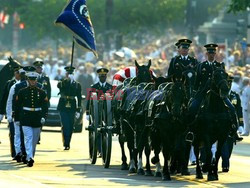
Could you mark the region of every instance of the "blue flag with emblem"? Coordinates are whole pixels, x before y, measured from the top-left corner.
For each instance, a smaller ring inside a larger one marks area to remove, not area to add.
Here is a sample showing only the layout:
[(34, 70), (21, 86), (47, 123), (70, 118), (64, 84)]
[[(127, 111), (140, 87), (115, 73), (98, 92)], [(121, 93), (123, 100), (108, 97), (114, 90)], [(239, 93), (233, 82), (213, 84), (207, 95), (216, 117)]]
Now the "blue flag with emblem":
[(91, 51), (97, 56), (96, 47), (95, 37), (94, 33), (94, 29), (92, 25), (89, 13), (87, 8), (86, 1), (87, 0), (71, 0), (64, 9), (57, 19), (56, 18), (55, 24), (60, 25), (62, 25), (68, 29), (72, 32), (73, 32), (74, 40), (77, 44)]

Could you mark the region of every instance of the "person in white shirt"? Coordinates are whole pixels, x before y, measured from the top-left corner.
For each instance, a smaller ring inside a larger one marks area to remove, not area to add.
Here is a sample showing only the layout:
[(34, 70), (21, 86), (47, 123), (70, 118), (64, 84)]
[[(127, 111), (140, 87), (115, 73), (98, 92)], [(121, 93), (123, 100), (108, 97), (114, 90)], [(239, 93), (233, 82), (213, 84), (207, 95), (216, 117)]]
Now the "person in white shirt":
[(240, 135), (244, 136), (248, 136), (249, 134), (249, 111), (250, 95), (250, 79), (248, 78), (244, 78), (243, 81), (243, 88), (242, 92), (241, 99), (243, 114), (244, 129), (242, 134)]

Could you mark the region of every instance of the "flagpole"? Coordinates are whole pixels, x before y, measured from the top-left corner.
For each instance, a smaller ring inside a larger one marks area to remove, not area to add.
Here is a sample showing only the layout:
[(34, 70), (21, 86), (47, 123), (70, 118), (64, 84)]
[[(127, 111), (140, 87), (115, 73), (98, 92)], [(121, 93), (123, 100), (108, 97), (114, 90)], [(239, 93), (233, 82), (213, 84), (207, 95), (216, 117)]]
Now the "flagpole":
[(73, 63), (74, 51), (74, 45), (75, 47), (74, 42), (74, 38), (72, 44), (72, 48), (71, 61), (71, 67), (73, 67)]

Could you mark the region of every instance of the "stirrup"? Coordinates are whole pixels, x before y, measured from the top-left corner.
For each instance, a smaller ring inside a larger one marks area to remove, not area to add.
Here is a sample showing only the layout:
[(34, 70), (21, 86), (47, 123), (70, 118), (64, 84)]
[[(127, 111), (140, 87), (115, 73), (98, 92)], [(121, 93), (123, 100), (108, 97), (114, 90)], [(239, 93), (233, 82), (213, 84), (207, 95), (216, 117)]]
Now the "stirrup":
[(188, 142), (192, 143), (194, 139), (194, 136), (193, 132), (188, 132), (186, 135), (185, 140)]

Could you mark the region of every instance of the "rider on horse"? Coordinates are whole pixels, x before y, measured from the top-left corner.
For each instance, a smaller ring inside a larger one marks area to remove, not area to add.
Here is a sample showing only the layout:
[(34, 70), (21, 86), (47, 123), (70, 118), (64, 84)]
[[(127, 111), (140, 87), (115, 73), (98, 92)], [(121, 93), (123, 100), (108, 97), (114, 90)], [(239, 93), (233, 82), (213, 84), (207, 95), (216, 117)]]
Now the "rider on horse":
[[(197, 91), (195, 97), (191, 100), (189, 108), (189, 119), (193, 122), (190, 122), (189, 127), (190, 125), (191, 132), (187, 133), (186, 140), (192, 142), (194, 138), (192, 130), (196, 117), (195, 117), (199, 110), (202, 102), (204, 99), (208, 90), (210, 89), (211, 81), (212, 76), (214, 71), (215, 70), (219, 68), (225, 69), (225, 67), (224, 63), (219, 62), (215, 60), (216, 50), (218, 46), (217, 44), (208, 44), (204, 46), (206, 48), (207, 52), (207, 60), (199, 64), (197, 68), (197, 75), (195, 85), (195, 90)], [(234, 106), (233, 105), (228, 98), (227, 96), (224, 100), (225, 104), (229, 107), (231, 113), (233, 128), (233, 133), (235, 134), (235, 138), (238, 142), (242, 140), (242, 138), (238, 136), (237, 131), (236, 133), (238, 126), (238, 121)]]

